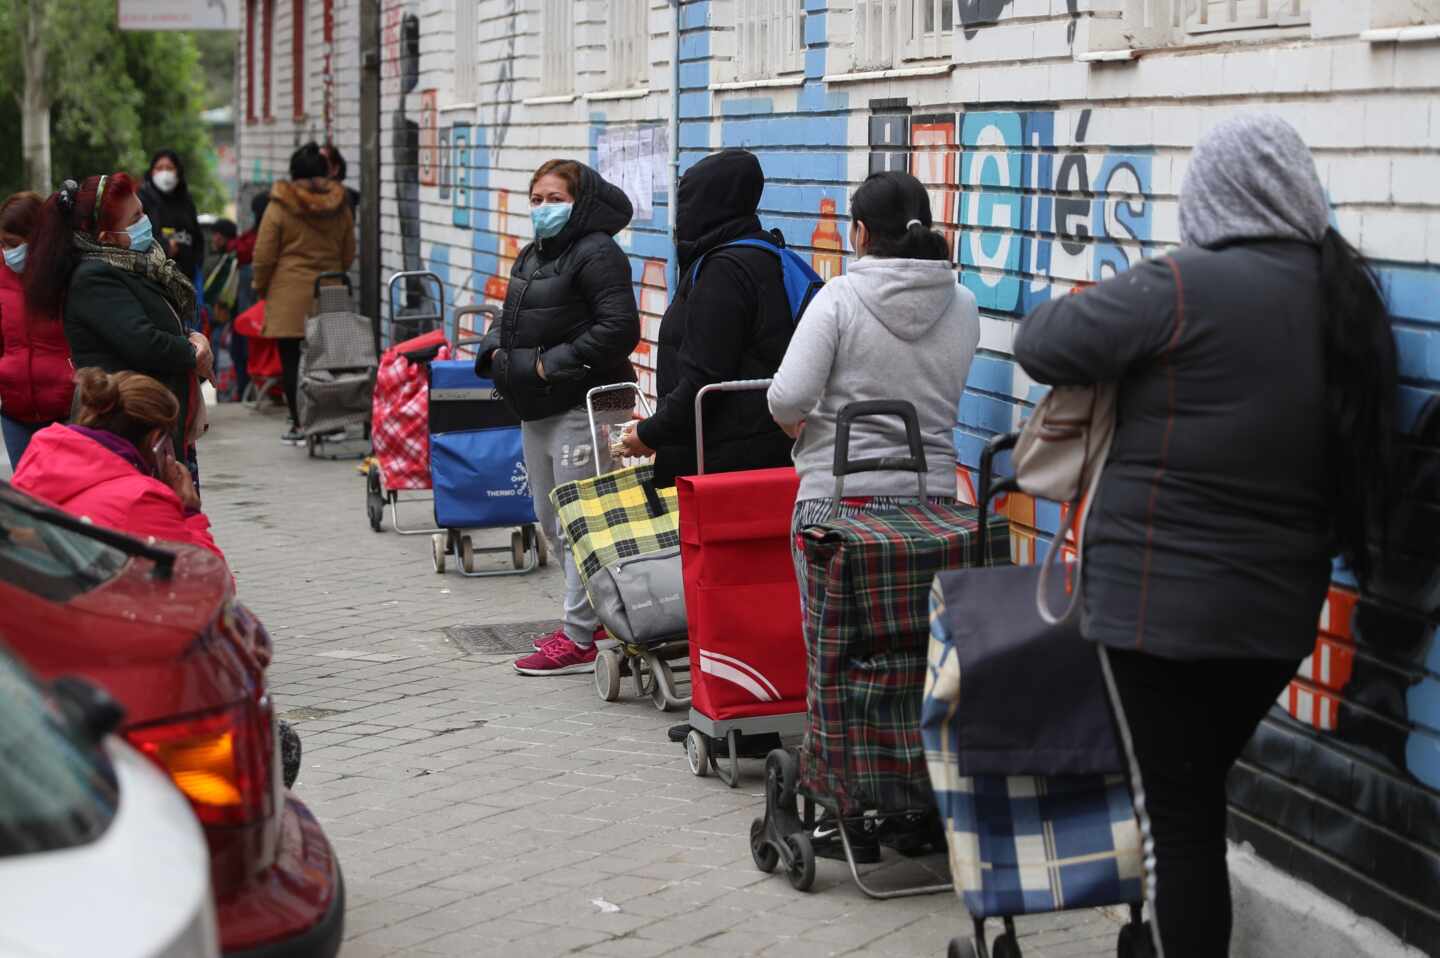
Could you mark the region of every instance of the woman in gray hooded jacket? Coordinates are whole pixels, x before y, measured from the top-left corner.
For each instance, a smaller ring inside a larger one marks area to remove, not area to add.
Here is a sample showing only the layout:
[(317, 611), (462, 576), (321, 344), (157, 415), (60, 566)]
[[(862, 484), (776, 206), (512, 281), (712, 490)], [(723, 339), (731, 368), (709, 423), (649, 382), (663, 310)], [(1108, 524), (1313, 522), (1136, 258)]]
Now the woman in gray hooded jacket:
[[(816, 294), (803, 316), (768, 393), (769, 408), (777, 424), (796, 440), (792, 454), (801, 479), (792, 525), (797, 529), (852, 510), (877, 510), (916, 500), (919, 485), (915, 473), (882, 471), (858, 474), (846, 480), (844, 503), (835, 501), (833, 468), (837, 415), (848, 403), (866, 400), (907, 400), (916, 407), (928, 467), (927, 492), (932, 501), (954, 501), (957, 487), (954, 429), (958, 407), (980, 338), (975, 296), (958, 284), (945, 238), (933, 230), (928, 195), (922, 184), (907, 172), (872, 173), (851, 198), (851, 241), (858, 258), (845, 275), (832, 280)], [(905, 426), (896, 418), (857, 419), (850, 432), (850, 456), (855, 459), (907, 454)], [(796, 553), (796, 566), (803, 597), (805, 566)]]
[(1313, 646), (1336, 551), (1365, 583), (1376, 520), (1386, 509), (1395, 405), (1396, 351), (1382, 299), (1369, 267), (1329, 224), (1327, 203), (1310, 152), (1293, 128), (1275, 116), (1239, 116), (1218, 125), (1195, 148), (1180, 195), (1181, 248), (1076, 295), (1051, 300), (1022, 321), (1015, 356), (1034, 380), (1055, 385), (1119, 384), (1117, 430), (1085, 532), (1081, 632), (1099, 645), (1112, 705), (1129, 757), (1132, 794), (1146, 844), (1147, 892), (1164, 958), (1227, 955), (1232, 916), (1226, 862), (1226, 773)]

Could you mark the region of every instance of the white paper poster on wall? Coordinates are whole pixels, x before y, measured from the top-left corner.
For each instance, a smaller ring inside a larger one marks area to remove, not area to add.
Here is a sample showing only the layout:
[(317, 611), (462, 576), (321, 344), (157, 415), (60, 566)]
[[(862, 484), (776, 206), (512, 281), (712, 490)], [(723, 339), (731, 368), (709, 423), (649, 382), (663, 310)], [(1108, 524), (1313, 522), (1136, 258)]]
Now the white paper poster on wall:
[(606, 130), (597, 138), (596, 147), (598, 170), (601, 176), (625, 192), (633, 207), (635, 221), (648, 221), (654, 217), (654, 194), (657, 188), (665, 189), (665, 164), (668, 153), (668, 138), (663, 128), (647, 127)]
[(238, 30), (241, 25), (241, 16), (244, 0), (117, 0), (118, 29), (130, 31), (145, 31)]

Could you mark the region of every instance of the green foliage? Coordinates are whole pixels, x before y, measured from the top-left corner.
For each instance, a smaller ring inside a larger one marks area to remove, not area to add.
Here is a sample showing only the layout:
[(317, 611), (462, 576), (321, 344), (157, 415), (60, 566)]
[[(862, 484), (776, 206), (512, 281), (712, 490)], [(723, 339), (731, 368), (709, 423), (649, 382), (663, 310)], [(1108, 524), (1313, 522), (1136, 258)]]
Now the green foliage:
[(220, 31), (201, 31), (190, 34), (196, 45), (204, 77), (204, 106), (207, 110), (231, 104), (234, 97), (234, 76), (236, 49), (236, 36), (234, 32)]
[[(43, 0), (46, 13), (47, 87), (51, 102), (52, 178), (80, 177), (121, 169), (143, 176), (154, 149), (173, 148), (185, 161), (190, 191), (200, 211), (219, 212), (225, 200), (215, 172), (209, 134), (199, 118), (205, 101), (205, 77), (194, 38), (189, 34), (169, 32), (118, 32), (115, 0)], [(0, 97), (0, 141), (9, 145), (0, 150), (0, 196), (24, 187), (19, 96), (25, 80), (18, 52), (18, 20), (26, 0), (0, 0), (0, 88), (14, 95)]]

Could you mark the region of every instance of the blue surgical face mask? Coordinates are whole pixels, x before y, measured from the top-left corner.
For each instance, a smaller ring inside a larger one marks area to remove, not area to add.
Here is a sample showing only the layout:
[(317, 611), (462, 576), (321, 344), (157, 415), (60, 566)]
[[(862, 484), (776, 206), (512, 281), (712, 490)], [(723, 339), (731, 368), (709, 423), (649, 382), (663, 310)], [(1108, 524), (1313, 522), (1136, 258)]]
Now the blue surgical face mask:
[(23, 273), (26, 261), (28, 244), (21, 244), (12, 248), (3, 249), (3, 256), (5, 263), (10, 270), (17, 274)]
[(153, 240), (151, 223), (147, 215), (142, 215), (140, 220), (128, 227), (126, 231), (130, 240), (130, 250), (142, 254), (148, 252)]
[(573, 209), (573, 203), (548, 203), (531, 209), (531, 214), (535, 235), (539, 239), (545, 239), (552, 238), (560, 232), (568, 222)]

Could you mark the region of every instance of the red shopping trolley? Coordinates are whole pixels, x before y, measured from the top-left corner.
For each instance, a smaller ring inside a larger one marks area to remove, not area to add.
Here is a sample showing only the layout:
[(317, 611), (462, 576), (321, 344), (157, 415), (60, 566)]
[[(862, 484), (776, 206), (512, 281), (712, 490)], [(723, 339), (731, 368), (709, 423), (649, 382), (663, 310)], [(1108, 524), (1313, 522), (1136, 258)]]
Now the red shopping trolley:
[[(713, 770), (730, 787), (738, 786), (741, 754), (763, 759), (776, 736), (803, 734), (806, 714), (806, 663), (800, 600), (790, 545), (790, 526), (799, 480), (793, 467), (705, 475), (702, 401), (710, 393), (768, 388), (770, 379), (712, 384), (701, 389), (696, 398), (697, 455), (698, 475), (677, 480), (692, 686), (690, 720), (685, 745), (691, 772), (701, 777)], [(744, 736), (763, 736), (761, 748), (746, 750)], [(728, 770), (718, 762), (723, 753), (729, 756)]]
[[(392, 528), (401, 535), (432, 534), (440, 530), (431, 524), (418, 528), (408, 528), (399, 521), (400, 491), (431, 489), (428, 422), (429, 391), (426, 367), (432, 360), (448, 357), (448, 346), (443, 330), (436, 330), (392, 346), (382, 355), (377, 373), (372, 403), (371, 432), (373, 459), (367, 472), (366, 510), (372, 531), (381, 532), (386, 505), (390, 507)], [(431, 502), (429, 497), (402, 500), (406, 502)]]
[(281, 398), (282, 364), (276, 341), (263, 335), (266, 302), (261, 300), (236, 316), (233, 322), (233, 334), (245, 336), (248, 342), (246, 369), (249, 380), (246, 396), (240, 397), (242, 402), (249, 398), (255, 409), (259, 409), (262, 402), (266, 397)]

